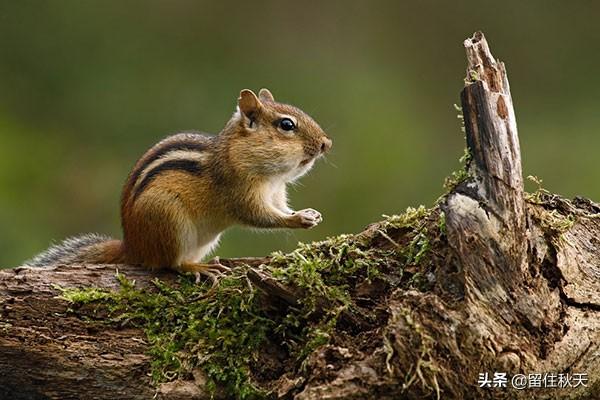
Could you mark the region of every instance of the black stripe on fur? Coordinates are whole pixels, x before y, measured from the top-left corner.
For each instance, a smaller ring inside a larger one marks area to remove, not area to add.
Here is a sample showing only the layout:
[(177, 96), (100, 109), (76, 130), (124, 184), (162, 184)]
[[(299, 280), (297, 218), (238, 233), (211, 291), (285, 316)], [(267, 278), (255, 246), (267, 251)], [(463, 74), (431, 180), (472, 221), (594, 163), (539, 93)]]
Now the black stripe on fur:
[[(159, 145), (145, 162), (133, 170), (129, 179), (132, 185), (136, 183), (143, 171), (152, 163), (172, 151), (185, 150), (201, 152), (205, 151), (209, 145), (206, 143), (207, 137), (199, 135), (197, 139), (190, 135), (182, 134), (182, 138), (172, 142), (168, 142), (163, 145)], [(165, 140), (171, 139), (169, 138)]]
[(185, 159), (168, 160), (148, 171), (148, 172), (140, 183), (136, 188), (133, 198), (135, 200), (156, 177), (166, 171), (180, 171), (195, 175), (201, 175), (202, 169), (198, 161)]

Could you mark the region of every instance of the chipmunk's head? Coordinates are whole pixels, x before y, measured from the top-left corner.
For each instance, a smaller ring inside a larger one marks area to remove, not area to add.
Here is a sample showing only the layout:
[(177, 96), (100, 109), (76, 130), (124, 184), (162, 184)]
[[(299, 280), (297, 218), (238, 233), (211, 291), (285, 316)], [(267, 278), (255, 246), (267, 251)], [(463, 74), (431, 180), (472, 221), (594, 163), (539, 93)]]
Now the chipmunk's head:
[(276, 102), (270, 91), (266, 89), (261, 89), (258, 96), (250, 90), (245, 89), (240, 92), (237, 111), (227, 126), (234, 129), (228, 129), (230, 157), (240, 172), (292, 181), (306, 173), (313, 165), (316, 159), (328, 151), (332, 147), (332, 142), (317, 123), (309, 116), (301, 110), (293, 106)]

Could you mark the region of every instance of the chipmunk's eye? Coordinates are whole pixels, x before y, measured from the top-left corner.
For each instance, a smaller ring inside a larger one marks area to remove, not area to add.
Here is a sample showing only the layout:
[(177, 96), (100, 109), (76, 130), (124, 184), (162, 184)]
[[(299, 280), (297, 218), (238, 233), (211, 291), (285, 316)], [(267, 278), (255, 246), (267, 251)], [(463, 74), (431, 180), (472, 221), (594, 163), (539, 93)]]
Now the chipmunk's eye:
[(280, 128), (284, 131), (291, 131), (295, 129), (297, 127), (296, 126), (293, 121), (289, 118), (284, 118), (279, 121), (279, 128)]

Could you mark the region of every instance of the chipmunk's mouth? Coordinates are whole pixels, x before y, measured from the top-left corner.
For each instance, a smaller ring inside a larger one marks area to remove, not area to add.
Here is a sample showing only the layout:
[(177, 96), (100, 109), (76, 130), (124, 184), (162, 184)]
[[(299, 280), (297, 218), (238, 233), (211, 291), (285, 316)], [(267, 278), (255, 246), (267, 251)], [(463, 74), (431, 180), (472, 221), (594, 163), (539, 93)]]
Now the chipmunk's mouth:
[(302, 159), (292, 171), (289, 171), (292, 175), (289, 181), (293, 181), (297, 179), (305, 174), (313, 167), (314, 163), (318, 156), (311, 156), (305, 155), (306, 158)]
[(311, 157), (306, 159), (300, 162), (300, 166), (304, 166), (308, 164), (315, 159), (313, 158), (315, 157)]
[(320, 155), (318, 154), (306, 154), (306, 158), (300, 162), (299, 166), (303, 167), (307, 165), (316, 160), (316, 158)]

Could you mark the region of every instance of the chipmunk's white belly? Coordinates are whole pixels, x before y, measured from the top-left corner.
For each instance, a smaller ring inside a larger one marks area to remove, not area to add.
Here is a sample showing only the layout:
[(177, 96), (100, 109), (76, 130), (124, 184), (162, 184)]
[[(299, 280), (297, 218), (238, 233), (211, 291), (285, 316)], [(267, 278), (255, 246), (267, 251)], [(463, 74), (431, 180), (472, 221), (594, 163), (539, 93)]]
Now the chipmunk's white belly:
[(221, 234), (225, 228), (221, 226), (200, 221), (196, 223), (189, 221), (182, 226), (180, 245), (181, 247), (179, 263), (184, 262), (193, 262), (195, 263), (202, 262), (207, 255), (213, 251), (218, 244)]

